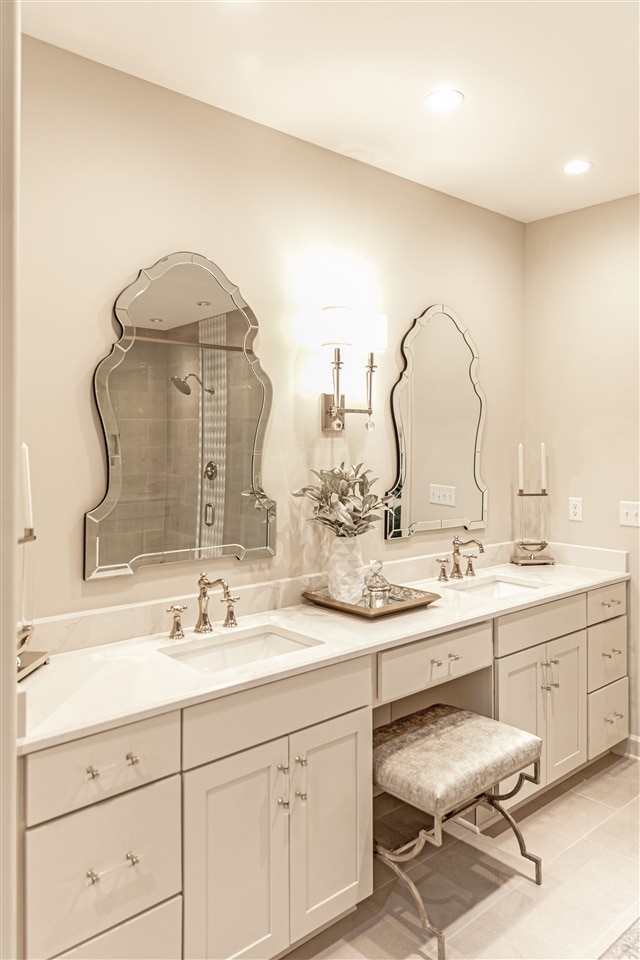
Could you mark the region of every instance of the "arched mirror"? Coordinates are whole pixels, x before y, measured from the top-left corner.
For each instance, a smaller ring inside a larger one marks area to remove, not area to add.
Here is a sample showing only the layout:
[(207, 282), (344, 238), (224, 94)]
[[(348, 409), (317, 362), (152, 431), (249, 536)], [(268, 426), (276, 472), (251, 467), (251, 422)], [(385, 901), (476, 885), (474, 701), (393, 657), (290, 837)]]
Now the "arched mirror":
[(487, 490), (480, 477), (480, 452), (486, 402), (476, 376), (478, 354), (467, 328), (450, 307), (439, 304), (430, 307), (417, 317), (402, 341), (404, 368), (392, 391), (391, 399), (397, 446), (398, 466), (397, 479), (389, 493), (392, 497), (385, 532), (387, 539), (409, 537), (419, 531), (460, 527), (471, 529), (485, 527), (487, 520)]
[(85, 515), (85, 579), (131, 574), (141, 565), (232, 556), (249, 559), (271, 556), (275, 551), (275, 503), (264, 494), (261, 478), (263, 438), (272, 395), (271, 386), (253, 349), (259, 323), (237, 289), (214, 263), (192, 252), (173, 253), (145, 270), (117, 298), (113, 312), (123, 332), (94, 374), (94, 391), (105, 435), (108, 474), (106, 495), (100, 505)]

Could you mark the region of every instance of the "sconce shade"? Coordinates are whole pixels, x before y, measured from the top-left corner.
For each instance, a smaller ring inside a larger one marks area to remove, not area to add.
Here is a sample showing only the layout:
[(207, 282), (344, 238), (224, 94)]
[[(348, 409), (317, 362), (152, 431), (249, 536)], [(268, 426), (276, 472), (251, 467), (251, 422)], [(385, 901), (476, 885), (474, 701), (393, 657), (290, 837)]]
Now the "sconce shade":
[(366, 349), (370, 352), (375, 353), (382, 353), (386, 351), (387, 347), (387, 330), (388, 326), (386, 314), (372, 314), (367, 319), (367, 328), (364, 337)]
[(351, 308), (343, 306), (329, 306), (322, 308), (320, 320), (321, 321), (320, 338), (322, 346), (353, 346), (355, 330), (355, 317)]
[(383, 353), (387, 347), (387, 316), (383, 314), (364, 314), (356, 312), (352, 308), (343, 306), (329, 306), (323, 308), (321, 312), (321, 325), (320, 337), (322, 346), (332, 346), (337, 347), (354, 346), (370, 353)]

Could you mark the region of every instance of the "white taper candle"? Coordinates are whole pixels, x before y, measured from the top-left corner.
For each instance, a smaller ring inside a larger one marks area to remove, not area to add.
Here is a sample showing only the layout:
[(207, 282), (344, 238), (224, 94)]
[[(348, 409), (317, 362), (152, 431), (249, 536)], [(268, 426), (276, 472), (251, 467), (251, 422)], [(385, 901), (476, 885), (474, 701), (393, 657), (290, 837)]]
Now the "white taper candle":
[(524, 489), (524, 472), (523, 449), (523, 445), (521, 442), (518, 446), (518, 487), (519, 491)]
[(544, 491), (547, 487), (547, 480), (546, 457), (546, 453), (544, 441), (541, 445), (541, 489)]

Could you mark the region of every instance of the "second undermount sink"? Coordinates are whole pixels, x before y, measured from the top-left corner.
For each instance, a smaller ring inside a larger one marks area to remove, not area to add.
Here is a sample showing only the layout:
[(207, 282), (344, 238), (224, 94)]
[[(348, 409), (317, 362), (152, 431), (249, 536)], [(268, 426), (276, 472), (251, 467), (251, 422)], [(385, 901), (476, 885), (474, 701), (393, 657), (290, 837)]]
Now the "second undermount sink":
[(503, 575), (492, 575), (484, 577), (472, 578), (456, 581), (451, 581), (440, 585), (445, 589), (450, 589), (467, 593), (480, 599), (504, 599), (519, 594), (526, 593), (540, 588), (543, 584), (537, 581)]
[(307, 650), (311, 647), (319, 645), (322, 641), (309, 638), (279, 627), (269, 626), (262, 626), (245, 630), (240, 633), (222, 637), (218, 634), (199, 636), (193, 640), (180, 642), (168, 647), (160, 648), (160, 652), (201, 672), (217, 674), (221, 672), (238, 668)]

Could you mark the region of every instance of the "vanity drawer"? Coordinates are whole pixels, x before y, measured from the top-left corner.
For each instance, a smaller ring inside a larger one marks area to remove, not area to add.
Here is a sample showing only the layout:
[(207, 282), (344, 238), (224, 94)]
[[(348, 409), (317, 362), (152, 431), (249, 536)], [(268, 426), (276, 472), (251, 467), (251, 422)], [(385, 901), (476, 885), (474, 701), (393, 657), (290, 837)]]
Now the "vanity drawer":
[(56, 960), (114, 960), (114, 958), (135, 958), (135, 960), (181, 960), (182, 952), (182, 897), (178, 896), (156, 907), (57, 957)]
[[(27, 960), (48, 958), (93, 937), (144, 910), (179, 893), (181, 888), (181, 784), (179, 776), (174, 776), (27, 830), (25, 840), (25, 936)], [(91, 883), (91, 870), (97, 879)]]
[(495, 634), (496, 656), (501, 657), (555, 638), (581, 630), (586, 626), (586, 594), (578, 595), (554, 601), (499, 617), (495, 620)]
[(266, 742), (302, 728), (370, 704), (372, 698), (371, 657), (365, 656), (271, 683), (187, 708), (183, 712), (183, 770), (188, 769), (237, 752), (251, 746)]
[(609, 749), (617, 743), (626, 738), (629, 733), (629, 682), (627, 676), (588, 695), (588, 759), (590, 760)]
[(26, 822), (29, 826), (88, 805), (180, 771), (180, 712), (174, 712), (124, 726), (30, 754), (26, 758)]
[(488, 666), (492, 665), (492, 632), (490, 623), (484, 623), (442, 636), (411, 643), (378, 654), (377, 671), (377, 682), (378, 700), (384, 702), (398, 699), (427, 688)]
[(626, 613), (626, 582), (622, 582), (587, 592), (587, 616), (588, 624), (594, 624), (622, 615)]
[(622, 616), (608, 622), (604, 622), (588, 628), (588, 693), (624, 677), (627, 673), (627, 616)]

